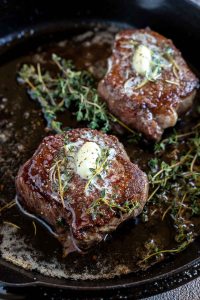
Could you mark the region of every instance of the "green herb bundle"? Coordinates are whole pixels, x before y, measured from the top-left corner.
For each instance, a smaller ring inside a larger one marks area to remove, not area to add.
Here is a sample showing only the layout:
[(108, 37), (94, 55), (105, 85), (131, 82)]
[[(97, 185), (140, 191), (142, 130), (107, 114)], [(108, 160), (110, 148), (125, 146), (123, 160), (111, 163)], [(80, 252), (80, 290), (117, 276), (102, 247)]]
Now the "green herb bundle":
[(149, 174), (148, 174), (151, 192), (148, 203), (146, 207), (146, 212), (143, 212), (143, 216), (146, 222), (150, 218), (153, 210), (153, 214), (158, 212), (163, 222), (165, 218), (168, 218), (175, 231), (174, 242), (174, 248), (170, 249), (162, 249), (152, 240), (146, 242), (145, 246), (146, 250), (144, 251), (143, 260), (139, 263), (145, 268), (149, 260), (153, 263), (154, 261), (163, 259), (165, 253), (177, 253), (183, 250), (194, 240), (196, 233), (195, 224), (193, 224), (193, 217), (198, 217), (200, 214), (200, 124), (198, 124), (189, 132), (179, 134), (175, 131), (172, 135), (158, 143), (154, 147), (155, 156), (149, 162)]
[(94, 79), (90, 73), (86, 71), (77, 71), (71, 61), (62, 58), (53, 53), (52, 57), (52, 61), (56, 68), (56, 72), (54, 74), (47, 71), (42, 72), (40, 64), (38, 62), (37, 66), (24, 64), (18, 73), (18, 82), (26, 85), (30, 98), (40, 103), (44, 117), (47, 122), (47, 127), (52, 130), (58, 133), (62, 132), (64, 129), (61, 122), (58, 121), (58, 113), (67, 110), (72, 107), (76, 116), (77, 121), (85, 121), (90, 128), (95, 129), (100, 129), (105, 132), (108, 132), (111, 128), (111, 123), (116, 122), (133, 134), (136, 133), (110, 113), (108, 112), (106, 104), (102, 102), (95, 87)]

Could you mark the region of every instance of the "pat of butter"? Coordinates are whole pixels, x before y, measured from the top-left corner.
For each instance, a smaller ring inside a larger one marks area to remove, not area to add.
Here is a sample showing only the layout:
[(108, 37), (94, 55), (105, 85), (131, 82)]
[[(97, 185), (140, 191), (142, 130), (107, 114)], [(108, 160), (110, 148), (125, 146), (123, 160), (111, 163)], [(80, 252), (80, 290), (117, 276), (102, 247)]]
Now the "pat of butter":
[(140, 75), (145, 75), (149, 73), (150, 71), (150, 66), (152, 57), (151, 56), (151, 50), (145, 46), (143, 45), (139, 45), (136, 50), (133, 56), (133, 61), (132, 59), (133, 66), (136, 72)]
[(77, 173), (80, 177), (84, 179), (88, 179), (92, 176), (92, 172), (91, 169), (96, 169), (96, 161), (100, 154), (101, 154), (101, 150), (99, 146), (94, 142), (86, 142), (79, 150), (76, 156), (76, 165)]

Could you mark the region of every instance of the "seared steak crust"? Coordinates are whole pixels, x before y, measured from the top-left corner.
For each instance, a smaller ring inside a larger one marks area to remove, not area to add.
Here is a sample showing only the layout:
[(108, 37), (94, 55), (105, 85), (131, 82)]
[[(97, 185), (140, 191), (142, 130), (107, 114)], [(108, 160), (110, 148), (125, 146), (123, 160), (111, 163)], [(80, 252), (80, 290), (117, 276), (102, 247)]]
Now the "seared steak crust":
[[(150, 139), (159, 140), (165, 128), (174, 126), (179, 115), (185, 112), (191, 107), (198, 85), (198, 81), (182, 57), (180, 52), (174, 45), (172, 41), (159, 34), (148, 29), (137, 30), (129, 29), (118, 33), (116, 37), (112, 55), (108, 62), (108, 70), (106, 75), (100, 82), (98, 88), (99, 95), (107, 102), (111, 112), (129, 126), (141, 132)], [(152, 58), (151, 65), (152, 70), (151, 74), (139, 74), (133, 66), (133, 57), (139, 45), (146, 46), (150, 50)]]
[[(42, 218), (52, 226), (64, 248), (65, 255), (73, 250), (87, 249), (95, 243), (101, 241), (107, 233), (115, 230), (118, 225), (126, 219), (132, 217), (137, 216), (142, 210), (147, 200), (148, 190), (148, 183), (146, 175), (137, 166), (131, 163), (122, 145), (116, 137), (104, 134), (95, 130), (85, 129), (75, 129), (62, 134), (46, 137), (31, 158), (20, 169), (16, 181), (18, 199), (24, 208), (28, 211)], [(97, 168), (88, 179), (83, 179), (77, 172), (76, 160), (77, 154), (83, 145), (88, 142), (95, 142), (100, 148), (104, 156)]]

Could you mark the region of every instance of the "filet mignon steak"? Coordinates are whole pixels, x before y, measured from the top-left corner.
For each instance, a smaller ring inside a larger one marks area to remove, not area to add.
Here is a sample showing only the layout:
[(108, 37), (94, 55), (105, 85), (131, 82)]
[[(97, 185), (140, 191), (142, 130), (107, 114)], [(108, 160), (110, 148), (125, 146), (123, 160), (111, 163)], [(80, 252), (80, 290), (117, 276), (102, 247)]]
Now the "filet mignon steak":
[(104, 134), (95, 130), (85, 129), (74, 129), (62, 134), (52, 135), (45, 138), (31, 158), (21, 167), (16, 179), (16, 184), (18, 196), (18, 200), (25, 210), (41, 218), (51, 225), (63, 246), (65, 255), (72, 251), (78, 250), (79, 251), (87, 249), (104, 238), (106, 234), (115, 230), (120, 223), (129, 218), (134, 217), (140, 214), (147, 200), (148, 192), (148, 182), (146, 174), (140, 170), (138, 166), (132, 163), (129, 159), (124, 148), (117, 138), (113, 136)]
[(191, 107), (198, 85), (198, 80), (186, 63), (182, 57), (180, 52), (169, 39), (149, 29), (143, 29), (139, 30), (127, 29), (117, 34), (112, 54), (108, 61), (108, 69), (106, 75), (100, 82), (98, 86), (98, 91), (100, 95), (108, 104), (110, 111), (117, 117), (130, 127), (142, 133), (149, 139), (159, 140), (163, 133), (164, 129), (175, 125), (179, 116), (185, 112)]

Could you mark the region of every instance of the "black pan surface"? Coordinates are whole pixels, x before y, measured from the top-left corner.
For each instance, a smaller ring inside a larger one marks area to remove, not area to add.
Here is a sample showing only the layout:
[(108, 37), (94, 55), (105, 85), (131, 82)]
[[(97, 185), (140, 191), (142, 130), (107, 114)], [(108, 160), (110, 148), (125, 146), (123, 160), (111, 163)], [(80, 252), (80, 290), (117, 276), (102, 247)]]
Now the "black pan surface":
[[(132, 26), (141, 27), (148, 26), (172, 38), (178, 47), (180, 47), (185, 57), (198, 69), (199, 65), (198, 55), (199, 51), (199, 36), (200, 16), (198, 8), (186, 1), (176, 1), (176, 4), (171, 1), (102, 1), (99, 4), (88, 1), (75, 1), (65, 6), (59, 0), (54, 7), (49, 2), (47, 9), (46, 2), (40, 3), (38, 1), (30, 2), (29, 8), (24, 1), (8, 1), (1, 6), (0, 23), (0, 44), (1, 60), (9, 60), (13, 55), (13, 48), (16, 55), (20, 48), (28, 49), (32, 47), (36, 44), (39, 36), (41, 42), (57, 39), (58, 40), (68, 31), (76, 32), (80, 27), (83, 29), (97, 22), (109, 23), (114, 20), (120, 22), (120, 26)], [(14, 287), (26, 287), (23, 291), (27, 293), (27, 287), (40, 286), (66, 289), (71, 293), (80, 297), (80, 292), (82, 296), (108, 296), (113, 299), (123, 295), (129, 295), (133, 300), (133, 297), (142, 297), (164, 291), (173, 288), (190, 280), (198, 276), (200, 271), (200, 258), (199, 254), (200, 246), (200, 241), (198, 238), (188, 249), (177, 256), (170, 258), (160, 265), (156, 265), (144, 272), (133, 273), (112, 279), (101, 279), (97, 281), (85, 280), (71, 280), (57, 279), (39, 275), (35, 272), (26, 271), (0, 259), (0, 279), (3, 285), (7, 286), (10, 291), (21, 293), (21, 290), (13, 290)], [(60, 289), (60, 296), (65, 292)], [(50, 293), (55, 293), (52, 289)]]

